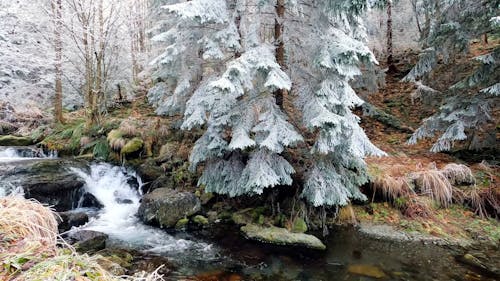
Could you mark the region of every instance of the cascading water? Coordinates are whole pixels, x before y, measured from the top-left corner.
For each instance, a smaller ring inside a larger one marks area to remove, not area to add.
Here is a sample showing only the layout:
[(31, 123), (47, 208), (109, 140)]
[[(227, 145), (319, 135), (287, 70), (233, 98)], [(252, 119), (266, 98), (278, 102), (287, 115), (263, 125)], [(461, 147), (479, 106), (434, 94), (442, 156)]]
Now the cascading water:
[(33, 147), (18, 148), (14, 147), (0, 147), (0, 162), (11, 162), (15, 161), (28, 160), (44, 158), (57, 158), (57, 152), (49, 152), (47, 155), (42, 149)]
[[(94, 230), (108, 234), (112, 243), (169, 256), (174, 256), (178, 259), (181, 252), (192, 259), (193, 254), (197, 254), (205, 257), (214, 256), (215, 252), (209, 244), (186, 239), (175, 238), (164, 231), (159, 229), (144, 225), (136, 216), (137, 211), (139, 207), (141, 195), (138, 190), (142, 184), (139, 177), (133, 172), (129, 171), (122, 167), (113, 166), (109, 164), (99, 163), (101, 164), (92, 164), (89, 171), (73, 168), (72, 171), (79, 175), (85, 182), (85, 190), (96, 198), (103, 206), (97, 217), (92, 219), (80, 229)], [(135, 188), (129, 183), (136, 180), (139, 188)]]

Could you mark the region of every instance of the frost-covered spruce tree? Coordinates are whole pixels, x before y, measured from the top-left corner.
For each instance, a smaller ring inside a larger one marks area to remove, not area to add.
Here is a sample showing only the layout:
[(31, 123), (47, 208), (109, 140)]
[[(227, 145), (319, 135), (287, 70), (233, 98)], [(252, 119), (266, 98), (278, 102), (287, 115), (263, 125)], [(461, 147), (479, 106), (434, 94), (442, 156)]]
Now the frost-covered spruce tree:
[[(302, 197), (315, 206), (330, 205), (345, 205), (352, 199), (365, 199), (358, 187), (367, 181), (363, 156), (384, 154), (371, 143), (359, 125), (359, 118), (350, 110), (363, 103), (348, 83), (352, 78), (361, 74), (359, 64), (377, 63), (372, 54), (363, 43), (364, 31), (359, 17), (367, 5), (366, 1), (268, 1), (257, 0), (213, 1), (190, 1), (167, 7), (180, 17), (190, 21), (197, 21), (201, 28), (212, 23), (201, 23), (209, 9), (198, 9), (200, 3), (216, 2), (225, 7), (225, 15), (217, 17), (229, 19), (227, 23), (216, 23), (221, 26), (234, 24), (240, 49), (224, 53), (225, 67), (211, 67), (202, 69), (203, 77), (192, 88), (186, 106), (182, 128), (187, 130), (197, 127), (205, 127), (205, 133), (196, 143), (190, 158), (192, 170), (203, 162), (204, 170), (199, 183), (205, 186), (207, 191), (234, 196), (245, 194), (261, 194), (264, 189), (280, 185), (291, 185), (294, 169), (281, 153), (304, 139), (287, 120), (298, 116), (289, 113), (279, 101), (289, 91), (288, 98), (296, 100), (294, 112), (298, 112), (314, 140), (310, 148), (310, 154), (299, 156), (308, 159), (309, 165), (303, 189)], [(193, 32), (185, 28), (173, 43), (183, 42), (180, 38), (192, 38)], [(199, 63), (205, 64), (209, 60), (201, 56)], [(218, 28), (210, 28), (210, 34), (217, 32)]]
[(285, 41), (289, 42), (287, 52), (293, 56), (289, 63), (295, 88), (295, 92), (298, 96), (297, 103), (303, 114), (303, 123), (316, 137), (311, 149), (313, 163), (306, 177), (302, 196), (315, 206), (328, 205), (346, 205), (351, 199), (364, 200), (365, 196), (359, 190), (359, 186), (367, 182), (366, 165), (362, 158), (368, 155), (385, 155), (371, 143), (359, 125), (359, 118), (350, 111), (363, 103), (348, 83), (355, 77), (361, 75), (360, 64), (368, 65), (377, 63), (373, 55), (364, 43), (365, 33), (360, 17), (367, 5), (366, 1), (315, 1), (312, 6), (308, 1), (302, 1), (291, 8), (290, 16), (284, 24), (294, 31), (287, 33)]
[[(432, 152), (446, 151), (451, 149), (457, 141), (471, 140), (467, 148), (472, 149), (481, 147), (480, 135), (488, 135), (486, 127), (492, 121), (491, 107), (498, 104), (500, 93), (500, 48), (496, 47), (490, 52), (473, 58), (476, 67), (472, 73), (446, 91), (447, 96), (438, 113), (424, 120), (423, 125), (417, 130), (409, 141), (410, 144), (414, 144), (420, 139), (440, 135), (431, 149)], [(500, 23), (499, 16), (500, 0), (483, 0), (479, 1), (465, 0), (450, 1), (446, 0), (424, 2), (423, 6), (426, 10), (429, 19), (423, 33), (424, 39), (424, 44), (427, 48), (423, 51), (417, 64), (403, 80), (416, 82), (420, 89), (425, 92), (437, 93), (424, 84), (427, 76), (436, 66), (439, 59), (443, 59), (445, 63), (451, 63), (458, 55), (467, 53), (472, 40), (481, 38), (483, 36), (500, 35)]]
[[(288, 122), (286, 116), (276, 104), (276, 100), (273, 93), (277, 90), (291, 90), (291, 81), (276, 61), (273, 46), (258, 38), (260, 11), (244, 6), (244, 1), (234, 3), (234, 23), (239, 26), (240, 41), (242, 46), (241, 53), (236, 54), (227, 64), (224, 72), (214, 74), (197, 89), (187, 104), (183, 129), (190, 129), (204, 124), (207, 128), (205, 133), (196, 143), (190, 158), (191, 168), (195, 169), (199, 163), (204, 162), (205, 168), (199, 183), (205, 186), (207, 191), (234, 196), (245, 194), (261, 194), (265, 188), (281, 185), (292, 185), (291, 175), (294, 171), (293, 167), (280, 155), (286, 147), (295, 145), (303, 139)], [(243, 28), (241, 23), (246, 24), (254, 20), (257, 22)]]
[(154, 29), (160, 33), (152, 37), (152, 41), (166, 46), (160, 55), (151, 62), (155, 69), (152, 79), (157, 83), (148, 93), (148, 101), (157, 108), (156, 112), (161, 115), (168, 115), (183, 114), (187, 102), (194, 90), (208, 78), (207, 72), (216, 71), (223, 65), (222, 61), (239, 50), (238, 35), (230, 12), (224, 0), (214, 0), (206, 1), (196, 0), (187, 2), (167, 0), (167, 5), (162, 5), (160, 9), (165, 13), (175, 15), (176, 17), (166, 16), (164, 20), (159, 21)]

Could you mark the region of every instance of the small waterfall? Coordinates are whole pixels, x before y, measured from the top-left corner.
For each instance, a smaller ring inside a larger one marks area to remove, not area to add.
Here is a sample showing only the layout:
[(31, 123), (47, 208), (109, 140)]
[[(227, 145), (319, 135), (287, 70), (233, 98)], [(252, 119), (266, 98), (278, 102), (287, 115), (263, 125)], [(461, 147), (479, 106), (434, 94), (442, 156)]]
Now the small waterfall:
[(46, 153), (41, 148), (29, 147), (0, 147), (0, 162), (8, 162), (24, 160), (28, 160), (44, 158), (57, 158), (57, 152), (53, 151)]
[(139, 177), (133, 172), (129, 171), (122, 167), (113, 166), (109, 164), (100, 163), (98, 164), (92, 164), (89, 171), (72, 168), (73, 172), (79, 175), (86, 183), (85, 188), (86, 192), (91, 193), (104, 206), (96, 218), (92, 219), (84, 226), (79, 229), (94, 230), (108, 234), (115, 243), (142, 250), (158, 253), (169, 256), (171, 255), (178, 256), (179, 254), (188, 255), (192, 258), (193, 252), (205, 256), (215, 255), (211, 245), (201, 242), (196, 242), (190, 239), (180, 239), (172, 236), (160, 229), (144, 225), (136, 216), (140, 203), (141, 194), (139, 192), (142, 183)]

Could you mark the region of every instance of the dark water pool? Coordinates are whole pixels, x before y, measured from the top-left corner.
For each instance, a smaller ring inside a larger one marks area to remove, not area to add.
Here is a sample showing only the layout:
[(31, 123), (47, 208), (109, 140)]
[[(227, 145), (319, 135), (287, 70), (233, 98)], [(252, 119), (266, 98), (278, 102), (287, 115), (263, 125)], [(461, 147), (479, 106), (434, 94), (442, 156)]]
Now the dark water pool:
[(457, 262), (454, 257), (459, 254), (461, 250), (419, 242), (394, 242), (377, 240), (366, 236), (351, 228), (335, 228), (325, 240), (328, 248), (326, 252), (318, 252), (290, 247), (278, 247), (245, 240), (234, 227), (219, 230), (215, 233), (203, 233), (203, 239), (217, 247), (219, 258), (198, 256), (193, 256), (191, 261), (178, 265), (178, 270), (170, 276), (167, 280), (263, 280), (267, 281), (278, 280), (302, 280), (306, 281), (335, 280), (406, 280), (410, 281), (431, 280), (495, 280)]

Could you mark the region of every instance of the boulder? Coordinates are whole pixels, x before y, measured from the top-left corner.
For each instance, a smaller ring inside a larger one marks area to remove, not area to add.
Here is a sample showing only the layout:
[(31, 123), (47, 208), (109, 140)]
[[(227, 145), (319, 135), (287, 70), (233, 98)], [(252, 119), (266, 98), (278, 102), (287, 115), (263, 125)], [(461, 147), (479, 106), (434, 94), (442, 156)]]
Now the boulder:
[(67, 212), (62, 212), (58, 213), (58, 214), (60, 218), (60, 222), (58, 226), (59, 232), (64, 232), (69, 230), (73, 227), (77, 227), (83, 225), (89, 221), (89, 219), (88, 215), (84, 212), (74, 212), (71, 211)]
[(315, 236), (302, 233), (293, 233), (284, 228), (281, 228), (273, 226), (269, 227), (265, 227), (254, 224), (249, 224), (240, 228), (247, 239), (254, 240), (266, 243), (289, 246), (296, 246), (308, 248), (318, 250), (325, 250), (326, 246)]
[(33, 142), (33, 140), (31, 138), (27, 137), (22, 137), (10, 135), (6, 135), (4, 136), (0, 136), (0, 146), (27, 146), (32, 144)]
[(74, 245), (75, 249), (79, 252), (84, 253), (90, 253), (92, 254), (96, 252), (105, 248), (106, 244), (106, 240), (108, 239), (108, 235), (100, 232), (89, 230), (82, 230), (69, 234), (67, 239), (70, 243)]
[(144, 223), (158, 225), (161, 227), (169, 228), (174, 227), (179, 220), (192, 215), (200, 211), (201, 207), (200, 201), (194, 194), (187, 192), (181, 192), (166, 188), (159, 188), (144, 196), (141, 203), (138, 212), (138, 216)]
[(77, 161), (71, 161), (59, 159), (39, 159), (35, 160), (25, 160), (14, 163), (0, 163), (0, 183), (7, 183), (16, 186), (22, 186), (26, 198), (33, 198), (43, 203), (53, 206), (57, 212), (61, 212), (73, 209), (75, 207), (83, 192), (84, 180), (77, 176), (75, 173), (68, 169), (70, 167), (77, 167), (82, 168), (87, 167), (85, 163)]

